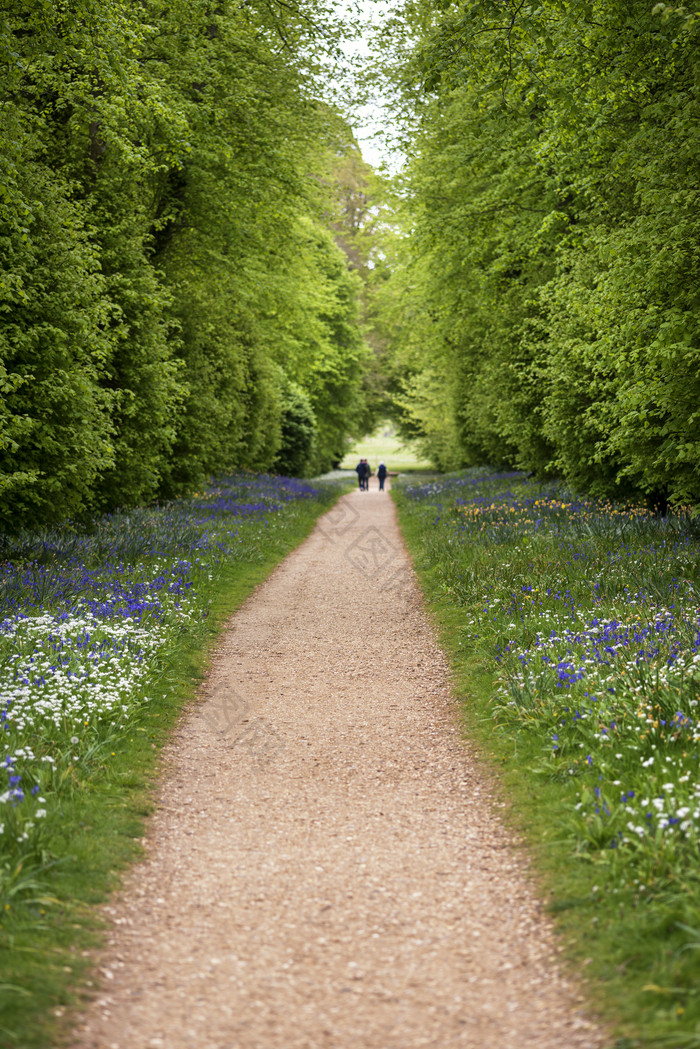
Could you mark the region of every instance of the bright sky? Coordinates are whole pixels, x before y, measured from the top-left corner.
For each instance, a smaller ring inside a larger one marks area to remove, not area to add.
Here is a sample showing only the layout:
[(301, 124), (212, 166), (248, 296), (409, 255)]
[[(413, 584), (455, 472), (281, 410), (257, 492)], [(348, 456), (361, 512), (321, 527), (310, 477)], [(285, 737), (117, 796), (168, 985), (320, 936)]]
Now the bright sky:
[[(382, 141), (381, 132), (389, 118), (382, 108), (383, 102), (382, 97), (377, 97), (373, 104), (363, 107), (359, 113), (359, 119), (355, 121), (353, 127), (365, 160), (377, 168), (385, 162), (392, 171), (400, 166), (400, 159), (390, 154)], [(394, 5), (393, 0), (358, 0), (365, 18), (378, 27)], [(346, 47), (347, 53), (357, 54), (372, 61), (366, 38)], [(351, 4), (347, 3), (348, 13), (352, 10)], [(379, 133), (381, 137), (375, 137)]]

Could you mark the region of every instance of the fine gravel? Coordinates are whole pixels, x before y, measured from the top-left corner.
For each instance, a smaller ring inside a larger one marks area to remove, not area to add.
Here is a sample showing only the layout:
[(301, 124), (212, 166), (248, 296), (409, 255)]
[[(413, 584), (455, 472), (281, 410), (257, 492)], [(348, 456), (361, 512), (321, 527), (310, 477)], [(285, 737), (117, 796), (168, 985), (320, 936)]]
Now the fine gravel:
[(557, 964), (557, 944), (528, 878), (526, 857), (504, 828), (488, 777), (461, 734), (445, 661), (425, 615), (389, 497), (375, 488), (347, 495), (232, 618), (196, 707), (184, 718), (168, 750), (157, 809), (149, 824), (145, 858), (127, 877), (123, 891), (106, 911), (111, 927), (109, 945), (97, 961), (102, 986), (75, 1028), (74, 1047), (84, 1049), (452, 1049), (601, 1049), (605, 1033), (582, 1010), (582, 1000)]

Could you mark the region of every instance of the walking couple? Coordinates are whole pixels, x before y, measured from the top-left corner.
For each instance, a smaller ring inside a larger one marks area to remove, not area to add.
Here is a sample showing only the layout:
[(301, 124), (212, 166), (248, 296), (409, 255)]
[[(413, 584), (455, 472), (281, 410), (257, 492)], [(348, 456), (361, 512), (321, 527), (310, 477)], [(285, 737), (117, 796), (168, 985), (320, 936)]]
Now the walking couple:
[[(358, 473), (359, 491), (367, 491), (369, 487), (369, 479), (372, 474), (371, 468), (366, 458), (362, 458), (354, 470)], [(384, 491), (384, 483), (388, 472), (384, 463), (380, 462), (377, 472), (377, 476), (379, 483), (379, 490)]]

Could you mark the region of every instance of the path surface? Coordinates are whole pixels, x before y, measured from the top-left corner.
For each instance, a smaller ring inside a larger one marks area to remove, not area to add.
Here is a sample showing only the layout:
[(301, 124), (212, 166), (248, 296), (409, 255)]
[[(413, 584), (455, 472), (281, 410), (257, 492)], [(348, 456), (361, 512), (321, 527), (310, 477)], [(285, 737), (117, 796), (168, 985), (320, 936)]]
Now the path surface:
[(170, 751), (158, 809), (150, 825), (146, 859), (129, 876), (123, 895), (108, 911), (114, 924), (109, 947), (101, 960), (104, 986), (81, 1021), (74, 1046), (93, 1049), (411, 1049), (592, 1049), (604, 1045), (603, 1035), (579, 1013), (580, 1003), (557, 969), (555, 944), (528, 885), (523, 855), (511, 848), (484, 777), (460, 737), (443, 659), (425, 619), (387, 495), (375, 491), (347, 495), (232, 619), (197, 711), (183, 722)]

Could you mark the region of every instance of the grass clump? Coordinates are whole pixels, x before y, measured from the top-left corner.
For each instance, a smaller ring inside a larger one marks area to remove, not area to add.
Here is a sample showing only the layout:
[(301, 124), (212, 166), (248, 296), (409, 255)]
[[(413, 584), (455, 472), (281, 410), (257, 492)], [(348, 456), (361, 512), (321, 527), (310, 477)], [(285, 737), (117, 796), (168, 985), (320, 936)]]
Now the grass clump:
[(661, 519), (643, 506), (622, 506), (574, 496), (557, 485), (541, 485), (522, 475), (473, 471), (421, 484), (394, 487), (404, 532), (451, 655), (467, 723), (499, 765), (511, 795), (516, 825), (524, 828), (572, 960), (584, 968), (594, 1007), (617, 1026), (621, 1045), (700, 1048), (700, 568), (700, 531), (689, 513), (677, 509)]
[(203, 675), (208, 649), (225, 620), (272, 568), (308, 534), (318, 516), (337, 499), (338, 486), (247, 474), (221, 478), (192, 499), (103, 518), (87, 529), (53, 529), (2, 539), (0, 550), (0, 732), (0, 963), (0, 1045), (29, 1049), (59, 1042), (67, 1011), (77, 1001), (76, 986), (89, 986), (90, 949), (100, 940), (94, 907), (118, 884), (119, 871), (138, 854), (161, 746)]

